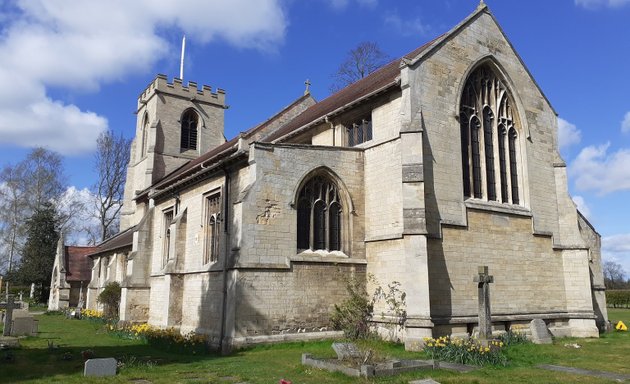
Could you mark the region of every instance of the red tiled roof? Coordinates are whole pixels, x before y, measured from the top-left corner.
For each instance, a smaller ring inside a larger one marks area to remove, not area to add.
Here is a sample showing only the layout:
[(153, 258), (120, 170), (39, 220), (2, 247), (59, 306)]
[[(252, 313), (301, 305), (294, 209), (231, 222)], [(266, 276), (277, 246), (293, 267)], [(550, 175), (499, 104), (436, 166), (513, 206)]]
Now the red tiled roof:
[[(411, 59), (417, 56), (433, 43), (436, 39), (418, 48), (404, 56), (389, 63), (362, 79), (346, 87), (320, 102), (313, 105), (281, 127), (262, 139), (261, 141), (270, 142), (287, 134), (305, 125), (317, 120), (346, 105), (379, 90), (397, 84), (400, 71), (401, 59)], [(311, 95), (304, 95), (298, 99), (268, 120), (250, 129), (236, 137), (214, 148), (195, 159), (191, 160), (175, 170), (150, 187), (150, 189), (159, 189), (187, 176), (193, 174), (199, 165), (211, 161), (217, 161), (235, 152), (239, 137), (247, 138), (262, 130), (281, 116), (284, 112), (297, 105)], [(138, 196), (146, 195), (148, 188)]]
[(97, 248), (95, 247), (69, 246), (65, 246), (65, 255), (64, 255), (66, 267), (66, 281), (89, 281), (91, 278), (92, 260), (87, 256)]
[(421, 53), (436, 40), (432, 40), (404, 56), (385, 65), (376, 71), (348, 86), (318, 103), (312, 106), (287, 124), (270, 135), (264, 138), (264, 141), (271, 142), (306, 125), (324, 117), (328, 114), (353, 102), (371, 94), (383, 88), (394, 85), (398, 82), (401, 60), (414, 58)]
[(103, 253), (113, 251), (127, 247), (131, 247), (133, 242), (133, 234), (137, 226), (133, 226), (113, 236), (103, 242), (93, 249), (93, 251), (89, 253), (89, 256), (94, 256)]

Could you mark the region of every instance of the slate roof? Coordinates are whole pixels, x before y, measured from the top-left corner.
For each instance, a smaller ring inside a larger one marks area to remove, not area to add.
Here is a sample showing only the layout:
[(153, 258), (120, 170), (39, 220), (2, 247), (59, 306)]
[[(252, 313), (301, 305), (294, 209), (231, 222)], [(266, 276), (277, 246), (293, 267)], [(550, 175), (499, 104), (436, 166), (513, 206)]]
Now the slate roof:
[(92, 261), (88, 255), (94, 251), (97, 247), (71, 246), (64, 246), (64, 261), (66, 269), (66, 281), (72, 282), (73, 281), (89, 281), (91, 278)]

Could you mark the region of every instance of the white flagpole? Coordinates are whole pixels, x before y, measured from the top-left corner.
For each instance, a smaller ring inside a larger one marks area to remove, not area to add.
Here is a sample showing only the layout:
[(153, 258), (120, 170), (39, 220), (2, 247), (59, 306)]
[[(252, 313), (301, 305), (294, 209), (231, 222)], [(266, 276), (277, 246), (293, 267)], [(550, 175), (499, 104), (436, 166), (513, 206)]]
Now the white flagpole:
[(180, 66), (180, 74), (179, 78), (183, 80), (184, 63), (185, 47), (185, 41), (186, 43), (185, 34), (182, 39), (181, 57)]

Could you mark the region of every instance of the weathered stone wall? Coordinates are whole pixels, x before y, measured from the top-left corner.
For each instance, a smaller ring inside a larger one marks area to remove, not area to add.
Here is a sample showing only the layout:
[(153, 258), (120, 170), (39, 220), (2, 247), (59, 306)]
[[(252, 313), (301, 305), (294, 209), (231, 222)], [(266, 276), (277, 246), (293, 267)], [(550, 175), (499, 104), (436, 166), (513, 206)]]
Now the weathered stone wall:
[(458, 227), (443, 227), (443, 239), (430, 239), (428, 244), (429, 250), (429, 279), (431, 299), (431, 316), (437, 319), (477, 316), (478, 312), (477, 284), (473, 282), (478, 266), (487, 265), (495, 282), (490, 286), (492, 315), (513, 315), (532, 313), (537, 314), (567, 311), (567, 298), (565, 290), (563, 257), (560, 252), (553, 251), (550, 237), (534, 236), (531, 232), (532, 225), (531, 218), (498, 213), (468, 210), (468, 228)]
[(334, 305), (341, 302), (347, 297), (346, 282), (349, 278), (365, 279), (365, 265), (293, 262), (291, 270), (259, 270), (253, 271), (241, 270), (237, 284), (236, 320), (235, 337), (273, 335), (289, 333), (316, 332), (330, 330), (329, 318)]
[(589, 249), (589, 264), (591, 283), (591, 287), (593, 298), (593, 308), (597, 318), (597, 325), (600, 331), (605, 331), (608, 319), (605, 293), (606, 289), (604, 282), (601, 254), (601, 236), (593, 228), (584, 216), (579, 214), (579, 225), (581, 234)]

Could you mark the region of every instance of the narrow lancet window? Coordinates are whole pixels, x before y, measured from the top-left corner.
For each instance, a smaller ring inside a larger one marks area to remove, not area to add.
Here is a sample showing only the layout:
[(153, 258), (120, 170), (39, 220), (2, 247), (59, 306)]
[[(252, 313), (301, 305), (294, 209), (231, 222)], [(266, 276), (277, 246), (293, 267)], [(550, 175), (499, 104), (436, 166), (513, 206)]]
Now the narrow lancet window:
[(183, 114), (181, 121), (181, 150), (197, 150), (197, 141), (198, 123), (199, 119), (197, 114), (194, 110), (190, 109)]

